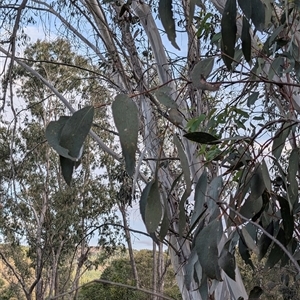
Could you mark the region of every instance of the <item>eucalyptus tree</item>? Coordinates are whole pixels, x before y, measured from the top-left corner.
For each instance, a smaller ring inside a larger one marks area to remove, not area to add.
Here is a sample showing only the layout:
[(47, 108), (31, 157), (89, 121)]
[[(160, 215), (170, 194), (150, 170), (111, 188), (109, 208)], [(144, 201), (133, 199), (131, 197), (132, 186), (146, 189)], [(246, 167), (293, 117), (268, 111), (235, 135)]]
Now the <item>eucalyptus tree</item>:
[[(89, 243), (92, 237), (92, 232), (99, 232), (102, 241), (110, 244), (111, 250), (118, 242), (116, 232), (111, 231), (105, 224), (116, 222), (114, 202), (109, 199), (109, 192), (105, 185), (105, 180), (101, 172), (101, 166), (106, 158), (99, 151), (95, 152), (93, 142), (87, 143), (83, 150), (85, 154), (81, 161), (77, 161), (72, 186), (67, 185), (61, 174), (58, 158), (45, 140), (46, 124), (65, 113), (65, 108), (53, 95), (52, 91), (45, 88), (40, 81), (22, 68), (16, 66), (12, 70), (14, 92), (20, 99), (10, 126), (1, 128), (1, 150), (3, 150), (4, 166), (1, 165), (3, 191), (0, 228), (2, 239), (1, 257), (7, 270), (12, 274), (10, 281), (18, 283), (27, 299), (32, 299), (34, 292), (36, 299), (55, 297), (68, 290), (76, 292), (81, 275), (92, 266), (89, 256)], [(88, 104), (101, 105), (107, 91), (86, 69), (93, 69), (86, 59), (72, 51), (69, 43), (61, 38), (52, 42), (38, 41), (24, 50), (24, 58), (30, 66), (45, 78), (70, 100), (79, 106)], [(107, 119), (105, 107), (95, 114), (94, 122), (100, 127)], [(9, 140), (13, 150), (9, 153)], [(107, 135), (106, 140), (112, 139)]]
[[(9, 48), (0, 47), (0, 51), (38, 79), (54, 93), (71, 112), (75, 111), (68, 99), (39, 73), (17, 57), (16, 49), (24, 22), (36, 22), (33, 12), (42, 19), (44, 27), (58, 35), (67, 35), (91, 60), (99, 62), (99, 80), (107, 85), (116, 96), (112, 104), (112, 113), (121, 144), (114, 148), (103, 140), (104, 131), (90, 133), (100, 147), (118, 161), (124, 162), (128, 175), (133, 178), (133, 191), (141, 182), (140, 210), (148, 232), (156, 243), (164, 242), (168, 244), (176, 277), (183, 299), (206, 299), (211, 296), (217, 299), (247, 297), (239, 272), (235, 267), (234, 251), (238, 249), (243, 259), (252, 266), (250, 254), (253, 250), (261, 258), (267, 255), (266, 266), (271, 268), (280, 261), (282, 265), (291, 262), (299, 274), (298, 253), (298, 156), (299, 64), (299, 6), (298, 1), (274, 1), (264, 0), (238, 1), (234, 0), (184, 1), (161, 0), (156, 3), (133, 0), (128, 2), (84, 0), (69, 2), (22, 1), (21, 5), (3, 4), (3, 23), (14, 30), (7, 32)], [(94, 106), (88, 106), (83, 110), (79, 110), (67, 121), (51, 123), (56, 129), (47, 136), (48, 141), (63, 159), (61, 165), (66, 171), (65, 178), (70, 181), (74, 165), (93, 119)], [(57, 28), (47, 23), (45, 15), (55, 19)], [(78, 121), (83, 121), (84, 128), (70, 130)], [(10, 66), (4, 86), (13, 78)], [(171, 43), (170, 49), (164, 49), (168, 39)], [(155, 20), (158, 14), (162, 26)], [(180, 47), (186, 51), (180, 56)]]

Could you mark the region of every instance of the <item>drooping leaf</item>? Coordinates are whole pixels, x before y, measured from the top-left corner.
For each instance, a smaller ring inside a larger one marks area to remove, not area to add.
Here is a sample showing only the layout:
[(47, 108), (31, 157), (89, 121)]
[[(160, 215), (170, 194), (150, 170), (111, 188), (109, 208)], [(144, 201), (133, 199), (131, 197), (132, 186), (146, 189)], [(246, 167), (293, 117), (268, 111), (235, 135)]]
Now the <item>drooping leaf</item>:
[[(272, 242), (272, 241), (267, 235), (263, 233), (260, 238), (258, 242), (259, 253), (258, 258), (260, 260), (264, 257), (267, 252), (268, 249)], [(272, 220), (265, 230), (270, 234), (273, 235), (274, 231), (274, 224)]]
[(154, 233), (158, 227), (160, 223), (162, 216), (162, 208), (159, 190), (158, 184), (156, 180), (152, 183), (152, 184), (149, 191), (147, 199), (147, 201), (145, 209), (145, 224), (148, 232), (150, 233)]
[(168, 108), (178, 109), (178, 105), (176, 103), (169, 95), (171, 88), (167, 86), (164, 86), (155, 91), (155, 93), (154, 93), (158, 101), (162, 104)]
[(291, 239), (293, 234), (294, 228), (294, 219), (289, 202), (284, 198), (280, 196), (277, 196), (277, 199), (280, 205), (280, 209), (283, 225), (285, 236), (285, 240), (287, 244)]
[(262, 174), (261, 165), (257, 165), (255, 168), (255, 169), (251, 175), (250, 187), (251, 189), (250, 199), (255, 200), (259, 198), (262, 194), (265, 189), (265, 186)]
[(250, 107), (250, 106), (255, 104), (255, 102), (258, 98), (259, 94), (259, 92), (255, 92), (251, 94), (248, 98), (247, 102), (247, 106)]
[(82, 149), (85, 139), (89, 132), (92, 125), (94, 113), (94, 109), (92, 106), (88, 106), (75, 112), (66, 122), (62, 129), (60, 140), (60, 145), (64, 148), (69, 149), (69, 155), (75, 159), (75, 160), (79, 159), (82, 153)]
[(72, 175), (74, 170), (75, 162), (72, 160), (68, 158), (64, 157), (60, 155), (60, 163), (63, 177), (66, 182), (69, 186), (71, 185)]
[[(202, 276), (200, 285), (199, 290), (201, 297), (201, 299), (208, 299), (208, 286), (207, 279), (208, 279), (205, 273), (204, 272), (203, 270), (202, 272)], [(197, 266), (201, 263), (196, 263), (196, 267)]]
[(191, 184), (190, 171), (188, 161), (185, 153), (183, 149), (180, 141), (176, 135), (174, 135), (174, 143), (176, 146), (178, 151), (178, 155), (180, 159), (184, 177), (186, 185), (185, 186), (185, 190), (180, 200), (179, 207), (179, 218), (178, 222), (179, 230), (179, 235), (182, 236), (186, 226), (186, 220), (185, 205), (186, 201), (189, 196), (191, 192)]
[(196, 252), (195, 249), (192, 249), (191, 253), (185, 266), (184, 265), (185, 273), (185, 282), (187, 286), (188, 287), (189, 287), (194, 277), (194, 273), (195, 265), (198, 260), (198, 257)]
[(214, 63), (214, 58), (208, 58), (200, 61), (195, 65), (191, 73), (191, 79), (194, 86), (198, 87), (201, 78), (202, 78), (206, 79), (212, 71)]
[(224, 9), (222, 16), (221, 24), (222, 44), (221, 42), (222, 56), (225, 64), (230, 71), (231, 69), (231, 65), (233, 61), (235, 50), (236, 35), (237, 31), (236, 20), (236, 15), (237, 11), (236, 4), (236, 0), (227, 0)]
[(287, 122), (283, 123), (281, 128), (276, 132), (273, 142), (272, 149), (272, 153), (274, 157), (278, 160), (285, 145), (286, 138), (288, 137), (291, 128), (290, 124), (291, 126), (290, 122)]
[(248, 247), (246, 245), (242, 238), (240, 238), (239, 241), (239, 247), (238, 245), (239, 252), (243, 260), (246, 264), (250, 265), (253, 270), (255, 269), (255, 268), (251, 259), (251, 258)]
[[(280, 262), (279, 261), (282, 257), (284, 252), (283, 251), (276, 243), (274, 243), (266, 262), (265, 267), (270, 269), (274, 267), (276, 263)], [(285, 235), (284, 231), (281, 227), (276, 237), (276, 239), (284, 246), (286, 246)]]
[(259, 252), (258, 248), (255, 242), (248, 232), (246, 228), (247, 227), (242, 227), (242, 232), (243, 238), (245, 242), (247, 247), (255, 253), (258, 254)]
[(298, 189), (299, 187), (298, 182), (296, 176), (298, 171), (299, 161), (299, 150), (300, 149), (297, 148), (293, 149), (290, 155), (289, 160), (288, 170), (287, 179), (289, 183), (287, 190), (288, 190), (288, 199), (290, 203), (291, 209), (298, 201)]
[(139, 128), (138, 111), (136, 104), (125, 94), (120, 94), (116, 96), (115, 100), (112, 105), (112, 111), (115, 124), (119, 133), (120, 140), (123, 154), (125, 158), (126, 170), (129, 175), (133, 176), (135, 168), (135, 156), (137, 148), (138, 132)]
[(217, 202), (219, 201), (221, 190), (222, 192), (222, 182), (223, 184), (222, 176), (218, 176), (214, 178), (210, 184), (209, 183), (207, 194), (208, 192), (207, 201), (208, 210), (210, 214), (210, 220), (213, 220), (218, 217), (219, 213), (218, 205)]
[(191, 227), (193, 227), (199, 218), (205, 208), (204, 207), (206, 197), (207, 183), (207, 174), (206, 169), (201, 175), (199, 179), (195, 188), (195, 193), (194, 200), (195, 204), (194, 205), (194, 209), (191, 220)]
[(262, 1), (260, 0), (248, 0), (251, 1), (252, 8), (252, 12), (251, 17), (253, 23), (257, 30), (262, 31), (263, 31), (265, 24), (265, 7)]
[(242, 50), (245, 58), (247, 62), (250, 62), (251, 60), (251, 42), (250, 29), (250, 25), (248, 21), (245, 17), (243, 17), (243, 21), (241, 37), (242, 43)]
[(281, 56), (279, 56), (275, 58), (270, 67), (268, 75), (268, 79), (273, 80), (273, 78), (275, 75), (279, 77), (281, 77), (283, 73), (284, 69), (284, 66), (285, 62), (283, 57)]
[(224, 246), (221, 252), (220, 256), (218, 260), (219, 265), (224, 271), (231, 279), (235, 280), (235, 266), (236, 268), (235, 258), (234, 254), (229, 251), (229, 247), (231, 240), (229, 240)]
[(238, 3), (243, 12), (248, 19), (250, 19), (252, 15), (252, 1), (238, 0)]
[(154, 181), (153, 180), (149, 182), (148, 182), (142, 192), (139, 204), (140, 206), (140, 211), (142, 219), (145, 225), (145, 216), (146, 206), (148, 199), (149, 192)]
[(165, 210), (163, 218), (160, 226), (159, 237), (160, 241), (162, 242), (167, 234), (169, 229), (170, 222), (166, 212), (166, 210)]
[(164, 28), (167, 34), (167, 36), (172, 45), (177, 49), (180, 50), (180, 49), (176, 42), (175, 19), (174, 21), (173, 15), (172, 4), (172, 0), (160, 0), (159, 3), (158, 10), (161, 21)]
[(269, 192), (271, 191), (271, 182), (267, 166), (265, 160), (263, 160), (261, 164), (261, 173), (264, 184), (264, 185)]
[(220, 268), (218, 264), (218, 246), (217, 248), (219, 242), (221, 229), (221, 225), (219, 220), (216, 219), (210, 223), (205, 227), (201, 230), (195, 239), (195, 246), (198, 256), (203, 272), (208, 278), (213, 279), (221, 280)]
[(70, 117), (66, 116), (61, 116), (58, 121), (51, 121), (46, 128), (45, 135), (48, 142), (51, 147), (60, 155), (67, 158), (74, 160), (74, 158), (69, 155), (69, 150), (63, 147), (59, 144), (62, 130), (65, 125), (67, 121)]
[(246, 218), (249, 219), (253, 218), (261, 209), (263, 204), (262, 197), (255, 198), (251, 198), (250, 196), (246, 198), (245, 201), (240, 210), (240, 214)]
[(208, 133), (204, 132), (192, 132), (185, 134), (184, 137), (192, 141), (203, 144), (209, 144), (218, 141), (218, 138)]
[(188, 197), (191, 191), (191, 181), (189, 165), (186, 155), (183, 149), (180, 141), (176, 135), (173, 136), (174, 139), (174, 143), (177, 149), (179, 158), (180, 160), (186, 185), (186, 190), (188, 194)]

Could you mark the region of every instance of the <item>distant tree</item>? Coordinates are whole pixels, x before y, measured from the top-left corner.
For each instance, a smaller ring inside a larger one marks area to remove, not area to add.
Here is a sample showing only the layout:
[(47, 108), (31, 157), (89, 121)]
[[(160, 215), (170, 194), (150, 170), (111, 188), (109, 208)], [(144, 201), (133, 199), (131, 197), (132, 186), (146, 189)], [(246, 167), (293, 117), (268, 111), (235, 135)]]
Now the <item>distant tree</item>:
[[(34, 292), (36, 300), (56, 296), (68, 289), (76, 291), (81, 274), (91, 264), (88, 260), (89, 250), (88, 244), (92, 236), (90, 232), (99, 232), (102, 241), (112, 249), (118, 243), (116, 231), (111, 231), (109, 226), (102, 226), (107, 223), (112, 224), (116, 222), (114, 203), (109, 197), (109, 191), (105, 186), (101, 169), (105, 156), (93, 151), (94, 143), (87, 143), (84, 148), (84, 155), (78, 165), (73, 177), (73, 183), (71, 187), (66, 184), (59, 167), (59, 159), (45, 141), (45, 129), (49, 122), (65, 113), (65, 109), (50, 90), (44, 88), (41, 82), (22, 69), (17, 67), (13, 69), (13, 74), (16, 91), (20, 99), (20, 107), (16, 108), (17, 114), (23, 116), (22, 123), (14, 123), (15, 129), (7, 130), (1, 128), (1, 144), (0, 149), (4, 159), (0, 161), (3, 172), (1, 183), (2, 190), (0, 218), (0, 230), (3, 244), (0, 249), (0, 254), (5, 266), (3, 272), (10, 272), (14, 282), (19, 284), (28, 300), (33, 298)], [(72, 51), (69, 43), (61, 38), (53, 42), (38, 41), (25, 49), (25, 57), (32, 68), (40, 73), (62, 93), (79, 106), (88, 104), (101, 105), (106, 91), (102, 85), (93, 78), (87, 83), (86, 79), (91, 74), (85, 68), (93, 68), (86, 59)], [(94, 122), (100, 127), (106, 119), (105, 105), (95, 116)], [(15, 150), (9, 152), (8, 140)], [(53, 64), (44, 64), (48, 60), (53, 60)], [(73, 68), (69, 70), (68, 64), (72, 64)], [(28, 247), (20, 247), (25, 243)], [(107, 141), (111, 138), (107, 135)]]
[[(112, 284), (93, 283), (82, 287), (79, 294), (79, 300), (98, 299), (116, 300), (121, 299), (132, 299), (141, 300), (152, 299), (151, 296), (140, 291), (136, 291), (124, 287), (116, 286)], [(113, 282), (120, 283), (135, 287), (135, 279), (132, 270), (129, 257), (121, 257), (113, 260), (109, 266), (102, 272), (100, 279), (107, 280)], [(153, 270), (153, 253), (149, 250), (134, 251), (135, 260), (140, 282), (140, 287), (151, 291), (153, 288), (152, 276)], [(163, 281), (165, 286), (164, 290), (164, 294), (178, 300), (181, 299), (181, 295), (176, 283), (171, 265), (168, 262), (165, 267)], [(166, 261), (168, 261), (166, 254)]]

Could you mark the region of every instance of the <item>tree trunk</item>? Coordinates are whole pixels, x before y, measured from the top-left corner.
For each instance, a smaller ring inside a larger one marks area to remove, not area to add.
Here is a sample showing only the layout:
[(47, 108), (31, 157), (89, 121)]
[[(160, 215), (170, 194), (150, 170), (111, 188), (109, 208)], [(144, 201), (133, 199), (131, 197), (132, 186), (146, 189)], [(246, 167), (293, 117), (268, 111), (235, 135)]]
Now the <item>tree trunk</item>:
[(140, 283), (137, 269), (135, 261), (134, 255), (129, 228), (127, 220), (126, 211), (126, 206), (120, 203), (118, 204), (122, 217), (124, 229), (126, 241), (128, 248), (128, 249), (130, 260), (132, 270), (136, 286), (137, 287), (139, 288), (140, 287)]

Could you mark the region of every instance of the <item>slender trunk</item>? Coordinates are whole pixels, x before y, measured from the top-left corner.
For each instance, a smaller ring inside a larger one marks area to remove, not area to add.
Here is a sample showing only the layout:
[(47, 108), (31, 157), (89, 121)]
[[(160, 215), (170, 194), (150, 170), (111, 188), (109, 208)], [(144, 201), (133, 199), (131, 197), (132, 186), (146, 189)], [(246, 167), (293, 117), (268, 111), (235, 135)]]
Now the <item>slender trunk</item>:
[[(157, 284), (157, 291), (159, 294), (163, 294), (164, 278), (163, 278), (164, 273), (163, 268), (164, 270), (164, 258), (163, 247), (163, 243), (159, 243), (158, 247), (157, 264), (157, 275), (158, 279)], [(160, 299), (161, 298), (157, 299), (160, 300)]]
[(119, 208), (121, 212), (122, 216), (123, 223), (124, 227), (125, 236), (127, 244), (130, 260), (132, 270), (136, 286), (136, 287), (140, 287), (140, 283), (138, 273), (134, 256), (131, 238), (126, 214), (126, 210), (125, 205), (119, 204)]
[[(153, 261), (152, 278), (152, 289), (154, 293), (156, 293), (158, 289), (157, 288), (157, 268), (158, 266), (157, 261), (156, 248), (156, 244), (153, 240)], [(157, 296), (153, 295), (152, 298), (154, 300), (158, 300)]]

